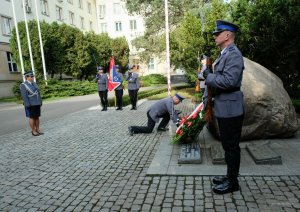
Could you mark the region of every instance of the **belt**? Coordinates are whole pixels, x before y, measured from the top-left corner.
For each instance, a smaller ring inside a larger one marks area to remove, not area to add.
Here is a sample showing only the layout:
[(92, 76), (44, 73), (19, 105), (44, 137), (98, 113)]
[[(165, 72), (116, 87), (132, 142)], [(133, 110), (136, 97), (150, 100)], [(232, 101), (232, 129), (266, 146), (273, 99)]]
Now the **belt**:
[(217, 95), (224, 93), (230, 93), (238, 91), (240, 91), (240, 87), (235, 87), (233, 88), (227, 89), (223, 89), (217, 88), (215, 92), (216, 92), (216, 96)]

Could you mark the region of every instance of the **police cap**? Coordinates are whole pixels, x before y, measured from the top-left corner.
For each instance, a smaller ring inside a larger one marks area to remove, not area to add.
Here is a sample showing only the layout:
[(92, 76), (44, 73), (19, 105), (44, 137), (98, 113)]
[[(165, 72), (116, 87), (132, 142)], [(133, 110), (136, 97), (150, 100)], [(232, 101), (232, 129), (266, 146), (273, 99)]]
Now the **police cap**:
[(31, 77), (35, 76), (34, 75), (33, 71), (30, 70), (30, 71), (25, 72), (24, 75), (26, 77), (30, 76)]
[(239, 29), (240, 28), (236, 25), (232, 23), (225, 21), (221, 20), (217, 20), (216, 23), (216, 28), (214, 32), (213, 30), (213, 35), (215, 35), (224, 31), (230, 31), (236, 33)]
[(179, 100), (181, 103), (185, 98), (177, 93), (175, 95)]

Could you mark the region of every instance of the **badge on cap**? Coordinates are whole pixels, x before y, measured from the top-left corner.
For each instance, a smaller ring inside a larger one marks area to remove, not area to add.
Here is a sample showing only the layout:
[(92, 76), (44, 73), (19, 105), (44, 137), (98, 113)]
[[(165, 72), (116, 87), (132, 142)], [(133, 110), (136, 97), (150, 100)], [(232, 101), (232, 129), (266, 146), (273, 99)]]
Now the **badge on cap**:
[(102, 66), (98, 66), (97, 69), (99, 70), (103, 70), (103, 67)]

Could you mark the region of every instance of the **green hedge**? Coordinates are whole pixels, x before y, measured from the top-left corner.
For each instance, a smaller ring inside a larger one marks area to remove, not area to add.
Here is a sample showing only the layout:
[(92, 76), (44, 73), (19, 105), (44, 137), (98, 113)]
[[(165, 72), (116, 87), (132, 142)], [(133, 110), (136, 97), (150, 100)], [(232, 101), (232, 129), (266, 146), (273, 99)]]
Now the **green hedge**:
[[(53, 79), (55, 80), (50, 80), (48, 81), (48, 85), (46, 86), (44, 82), (39, 82), (38, 85), (40, 87), (41, 95), (44, 99), (55, 97), (76, 96), (80, 96), (95, 93), (97, 90), (97, 83), (88, 81), (61, 81), (57, 80)], [(14, 87), (13, 90), (14, 94), (19, 98), (20, 98), (20, 91), (19, 87), (21, 82), (20, 80)]]

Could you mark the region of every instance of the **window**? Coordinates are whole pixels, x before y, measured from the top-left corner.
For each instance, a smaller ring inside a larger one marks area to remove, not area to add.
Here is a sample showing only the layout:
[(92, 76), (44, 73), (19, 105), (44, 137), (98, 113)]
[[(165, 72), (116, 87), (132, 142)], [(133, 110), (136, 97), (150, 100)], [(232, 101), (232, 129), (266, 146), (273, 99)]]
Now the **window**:
[(85, 28), (84, 23), (84, 18), (82, 17), (80, 17), (80, 23), (81, 29), (84, 29)]
[(101, 23), (100, 26), (100, 32), (102, 33), (106, 33), (107, 31), (107, 24), (105, 23)]
[(9, 72), (18, 72), (17, 68), (17, 64), (13, 61), (12, 54), (9, 52), (7, 52), (7, 58), (9, 70)]
[(71, 25), (75, 25), (75, 18), (74, 13), (70, 11), (69, 14), (69, 20)]
[(150, 58), (148, 66), (149, 71), (150, 70), (154, 70), (155, 68), (155, 62), (154, 58)]
[(42, 0), (40, 1), (41, 5), (41, 13), (44, 15), (49, 15), (49, 13), (48, 0)]
[(137, 25), (136, 20), (130, 20), (130, 30), (136, 30), (137, 29)]
[(56, 7), (56, 16), (57, 20), (62, 21), (63, 21), (63, 12), (61, 7), (57, 6)]
[(73, 4), (73, 0), (68, 0), (68, 3)]
[(31, 4), (31, 0), (25, 0), (25, 8), (26, 6), (31, 7), (32, 5)]
[(90, 31), (93, 31), (93, 22), (91, 20), (89, 23), (90, 27)]
[(113, 7), (114, 14), (123, 14), (123, 9), (120, 3), (115, 3), (114, 2)]
[(8, 36), (10, 36), (12, 32), (12, 20), (11, 18), (2, 16), (1, 18), (1, 22), (2, 34)]
[(99, 18), (102, 19), (104, 18), (106, 14), (106, 10), (105, 5), (99, 5)]
[(91, 3), (89, 1), (87, 4), (88, 9), (88, 13), (91, 14)]
[(81, 8), (82, 10), (83, 6), (82, 0), (78, 0), (79, 8)]
[(120, 22), (116, 22), (115, 24), (116, 28), (116, 31), (122, 31), (122, 23)]

